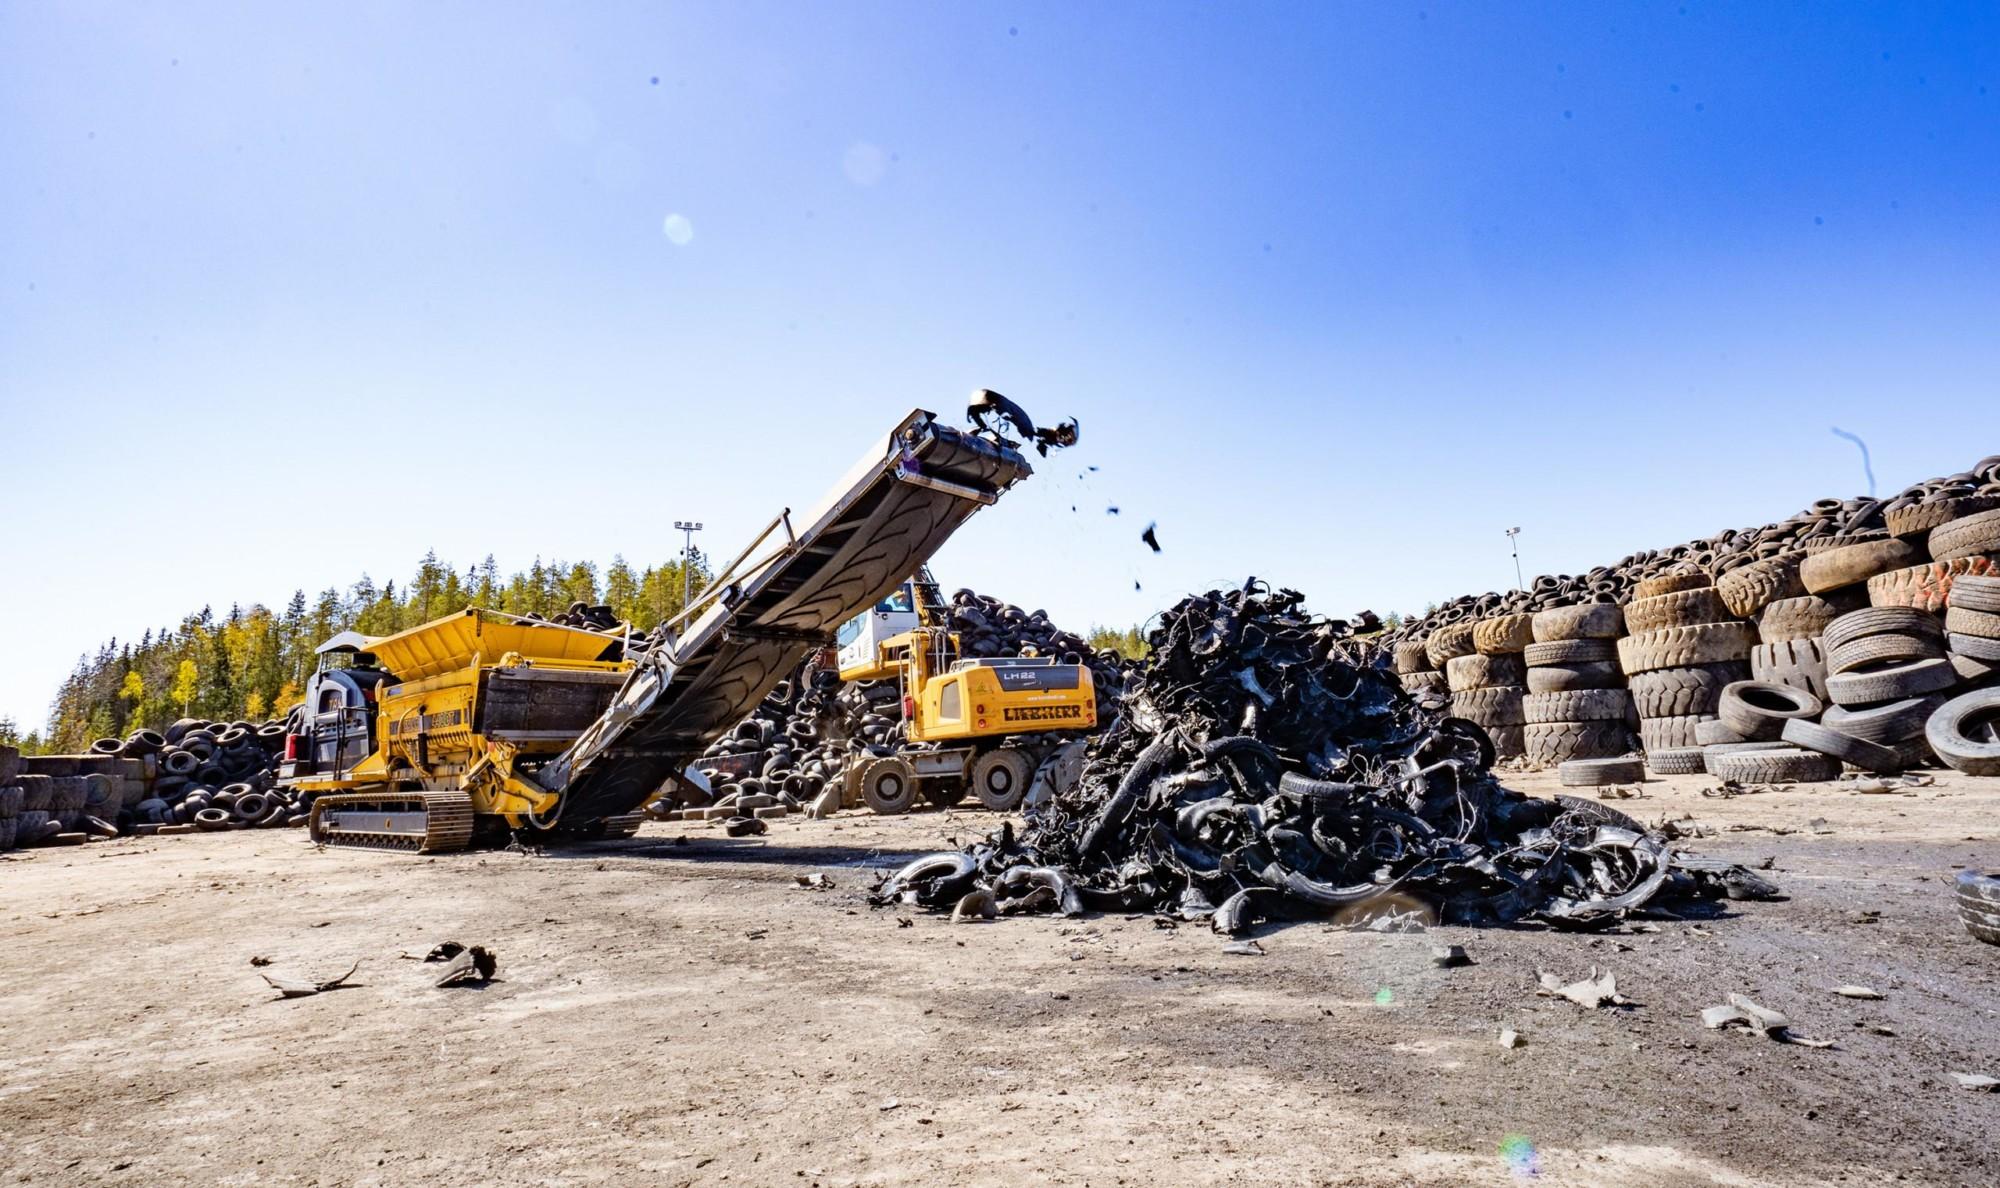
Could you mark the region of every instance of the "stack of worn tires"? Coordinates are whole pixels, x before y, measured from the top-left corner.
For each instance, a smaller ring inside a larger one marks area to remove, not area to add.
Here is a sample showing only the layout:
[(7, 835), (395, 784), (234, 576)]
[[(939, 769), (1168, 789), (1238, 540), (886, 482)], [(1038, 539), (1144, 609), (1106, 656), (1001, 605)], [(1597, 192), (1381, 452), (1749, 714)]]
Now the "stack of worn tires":
[(1527, 693), (1524, 651), (1532, 643), (1531, 614), (1499, 616), (1439, 632), (1432, 640), (1448, 639), (1450, 649), (1470, 648), (1444, 659), (1443, 666), (1450, 695), (1451, 714), (1482, 726), (1492, 739), (1499, 760), (1521, 758), (1526, 752), (1524, 702)]
[(1624, 755), (1632, 746), (1633, 707), (1618, 660), (1618, 641), (1624, 633), (1624, 616), (1619, 607), (1607, 601), (1546, 609), (1530, 616), (1531, 641), (1523, 649), (1527, 694), (1522, 698), (1525, 754), (1531, 767), (1557, 766), (1570, 760), (1611, 758)]
[[(1654, 774), (1681, 774), (1703, 770), (1700, 748), (1704, 724), (1715, 721), (1723, 688), (1749, 675), (1743, 656), (1748, 647), (1747, 632), (1733, 619), (1723, 588), (1700, 569), (1688, 567), (1639, 582), (1625, 610), (1627, 634), (1617, 645), (1639, 722), (1641, 744)], [(1757, 569), (1763, 563), (1752, 563), (1731, 573)]]
[(17, 748), (0, 744), (0, 853), (16, 847), (19, 816), (25, 800), (25, 793), (16, 783), (19, 770), (19, 753)]

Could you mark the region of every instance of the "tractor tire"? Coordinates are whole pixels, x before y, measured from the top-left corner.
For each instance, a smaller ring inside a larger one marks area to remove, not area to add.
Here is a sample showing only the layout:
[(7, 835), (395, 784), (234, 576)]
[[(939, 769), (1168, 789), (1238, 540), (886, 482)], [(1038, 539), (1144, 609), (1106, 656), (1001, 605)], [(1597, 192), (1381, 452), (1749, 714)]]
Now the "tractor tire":
[(1853, 595), (1836, 592), (1832, 598), (1814, 595), (1777, 600), (1767, 605), (1759, 615), (1757, 621), (1760, 641), (1769, 644), (1821, 636), (1829, 625), (1843, 614), (1862, 608), (1864, 603)]
[(1978, 555), (2000, 553), (2000, 510), (1989, 510), (1952, 520), (1934, 529), (1929, 536), (1929, 549), (1932, 560), (1942, 562)]
[(1592, 639), (1615, 640), (1625, 633), (1623, 613), (1617, 606), (1609, 604), (1588, 604), (1584, 605), (1551, 608), (1537, 612), (1533, 617), (1531, 628), (1535, 643)]
[(880, 815), (900, 815), (908, 812), (915, 804), (918, 782), (911, 764), (896, 755), (873, 759), (864, 766), (859, 776), (860, 794), (864, 804)]
[(1394, 669), (1399, 674), (1406, 675), (1433, 669), (1428, 659), (1426, 642), (1421, 640), (1399, 642), (1394, 646), (1393, 653)]
[(970, 779), (972, 793), (982, 806), (995, 812), (1012, 812), (1018, 807), (1033, 781), (1033, 765), (1026, 753), (1012, 747), (1000, 747), (980, 755), (973, 763)]
[(1449, 688), (1453, 693), (1505, 686), (1522, 686), (1525, 680), (1525, 666), (1520, 656), (1471, 654), (1453, 658), (1446, 662), (1445, 671)]
[[(1704, 587), (1636, 599), (1626, 605), (1624, 612), (1628, 632), (1635, 634), (1658, 629), (1728, 621), (1733, 614), (1716, 587)], [(1757, 567), (1753, 565), (1731, 572), (1730, 577)]]
[(1624, 722), (1533, 723), (1524, 727), (1525, 753), (1530, 763), (1538, 767), (1553, 766), (1572, 759), (1618, 757), (1630, 750), (1630, 734)]
[(1941, 611), (1948, 605), (1951, 592), (1959, 582), (1967, 577), (1988, 576), (2000, 571), (1994, 560), (1985, 556), (1972, 556), (1945, 562), (1932, 562), (1891, 571), (1869, 579), (1866, 586), (1870, 604), (1880, 607), (1909, 607), (1933, 613)]
[(1696, 569), (1685, 569), (1640, 580), (1632, 588), (1632, 600), (1636, 602), (1671, 594), (1712, 587), (1714, 583), (1706, 573)]
[(1818, 718), (1823, 711), (1824, 703), (1810, 692), (1783, 684), (1754, 680), (1733, 683), (1724, 689), (1718, 708), (1718, 718), (1739, 735), (1750, 741), (1770, 741), (1780, 738), (1785, 721), (1796, 718)]
[(1926, 723), (1925, 737), (1932, 751), (1944, 762), (1956, 770), (1971, 775), (2000, 776), (2000, 689), (1986, 689), (1963, 695), (1944, 703)]
[(1520, 758), (1525, 754), (1525, 726), (1490, 726), (1484, 728), (1494, 746), (1496, 760), (1508, 760)]
[(1772, 602), (1804, 595), (1806, 591), (1799, 575), (1801, 562), (1795, 558), (1774, 557), (1738, 567), (1717, 580), (1718, 598), (1731, 615), (1742, 618), (1753, 617)]
[(1463, 718), (1484, 727), (1518, 726), (1524, 724), (1523, 709), (1525, 689), (1520, 686), (1493, 686), (1462, 691), (1452, 694), (1450, 710), (1452, 716)]
[(1799, 576), (1807, 593), (1819, 594), (1860, 584), (1879, 574), (1913, 565), (1921, 559), (1915, 546), (1905, 540), (1891, 538), (1859, 544), (1851, 544), (1808, 555), (1800, 565)]
[(1841, 760), (1817, 752), (1787, 747), (1733, 751), (1709, 756), (1709, 772), (1718, 778), (1745, 784), (1773, 784), (1823, 782), (1837, 779), (1841, 770)]
[(1423, 671), (1402, 674), (1397, 678), (1404, 691), (1413, 695), (1426, 692), (1448, 693), (1448, 682), (1445, 673), (1434, 671)]
[(1426, 655), (1434, 668), (1442, 668), (1447, 660), (1475, 652), (1472, 639), (1473, 624), (1461, 623), (1441, 628), (1431, 634), (1426, 644)]
[(1565, 664), (1552, 664), (1527, 668), (1527, 691), (1536, 694), (1556, 693), (1575, 690), (1617, 688), (1623, 681), (1622, 673), (1614, 660)]
[(1824, 702), (1827, 698), (1826, 679), (1828, 674), (1826, 660), (1819, 639), (1804, 639), (1772, 644), (1760, 644), (1752, 649), (1750, 661), (1750, 677), (1756, 681), (1787, 685), (1810, 693)]
[(1474, 624), (1473, 639), (1475, 650), (1482, 655), (1494, 656), (1519, 654), (1533, 641), (1532, 626), (1533, 614), (1509, 614), (1481, 620)]
[(1746, 659), (1752, 646), (1752, 629), (1745, 623), (1718, 623), (1687, 627), (1669, 628), (1626, 637), (1617, 643), (1621, 669), (1629, 675), (1664, 668), (1684, 668)]
[(1752, 673), (1740, 663), (1722, 663), (1680, 668), (1665, 668), (1634, 674), (1628, 681), (1636, 713), (1641, 719), (1689, 716), (1714, 716), (1723, 688), (1733, 682), (1744, 679)]

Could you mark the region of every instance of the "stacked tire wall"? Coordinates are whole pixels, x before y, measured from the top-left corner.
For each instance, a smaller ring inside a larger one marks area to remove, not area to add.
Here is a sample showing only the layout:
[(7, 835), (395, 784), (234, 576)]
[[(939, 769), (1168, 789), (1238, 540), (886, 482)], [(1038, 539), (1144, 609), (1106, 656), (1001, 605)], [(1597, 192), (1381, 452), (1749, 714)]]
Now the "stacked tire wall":
[[(1610, 731), (1581, 727), (1579, 700), (1608, 722), (1616, 698), (1553, 700), (1540, 696), (1566, 683), (1609, 682), (1614, 669), (1628, 687), (1638, 742), (1655, 772), (1727, 771), (1788, 780), (1832, 778), (1843, 766), (1881, 771), (1943, 761), (1968, 773), (1999, 774), (2000, 668), (2000, 457), (1989, 457), (1967, 472), (1914, 487), (1891, 500), (1824, 501), (1785, 522), (1632, 557), (1579, 578), (1539, 578), (1530, 590), (1458, 600), (1386, 636), (1406, 686), (1431, 680), (1406, 662), (1442, 637), (1451, 652), (1466, 622), (1491, 632), (1531, 611), (1537, 643), (1527, 648), (1524, 745), (1531, 764), (1543, 766), (1611, 747)], [(1623, 608), (1625, 632), (1608, 667), (1580, 640), (1558, 641), (1560, 610), (1582, 615), (1592, 606)]]
[(1439, 633), (1434, 639), (1442, 641), (1432, 662), (1442, 661), (1452, 714), (1481, 725), (1493, 739), (1498, 759), (1513, 759), (1525, 755), (1525, 724), (1526, 670), (1524, 652), (1531, 640), (1526, 615), (1493, 619)]
[(1607, 602), (1541, 610), (1530, 617), (1531, 642), (1524, 647), (1527, 689), (1523, 702), (1525, 756), (1532, 767), (1549, 767), (1573, 760), (1621, 757), (1632, 748), (1633, 705), (1618, 658), (1617, 643), (1624, 630), (1623, 611)]

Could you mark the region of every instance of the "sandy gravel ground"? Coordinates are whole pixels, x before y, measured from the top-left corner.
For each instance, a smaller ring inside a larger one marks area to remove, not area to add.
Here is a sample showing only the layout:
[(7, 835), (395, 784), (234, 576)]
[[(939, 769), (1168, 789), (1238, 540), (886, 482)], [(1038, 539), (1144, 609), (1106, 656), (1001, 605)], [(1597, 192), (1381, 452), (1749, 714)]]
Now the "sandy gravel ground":
[[(0, 858), (0, 1172), (8, 1182), (82, 1184), (1481, 1185), (1735, 1185), (2000, 1183), (2000, 1096), (1955, 1088), (1948, 1072), (2000, 1073), (2000, 950), (1969, 939), (1953, 917), (1949, 880), (1960, 865), (2000, 866), (2000, 782), (1951, 777), (1913, 795), (1868, 795), (1826, 785), (1717, 801), (1693, 777), (1653, 782), (1620, 808), (1648, 820), (1689, 815), (1717, 832), (1696, 847), (1741, 860), (1769, 859), (1789, 899), (1580, 937), (1526, 927), (1381, 937), (1298, 923), (1265, 932), (1266, 957), (1229, 956), (1204, 928), (1161, 929), (1151, 918), (1017, 919), (969, 927), (865, 906), (874, 871), (994, 827), (990, 815), (942, 812), (779, 823), (763, 841), (732, 841), (703, 826), (651, 825), (634, 841), (535, 857), (496, 852), (432, 858), (314, 849), (295, 831), (111, 842)], [(1733, 990), (1785, 1011), (1824, 1051), (1703, 1030), (1695, 1016)], [(483, 989), (436, 990), (417, 955), (446, 938), (498, 948), (504, 979)], [(1611, 969), (1633, 1006), (1593, 1012), (1533, 995), (1538, 969), (1578, 976)], [(260, 955), (284, 973), (330, 975), (361, 959), (356, 988), (279, 1002), (250, 965)], [(1431, 944), (1463, 943), (1476, 964), (1447, 972), (1430, 966)], [(1881, 1002), (1834, 996), (1848, 982), (1881, 990)], [(802, 890), (793, 876), (828, 873), (833, 890)], [(1527, 1038), (1516, 1051), (1495, 1042), (1501, 1027)]]

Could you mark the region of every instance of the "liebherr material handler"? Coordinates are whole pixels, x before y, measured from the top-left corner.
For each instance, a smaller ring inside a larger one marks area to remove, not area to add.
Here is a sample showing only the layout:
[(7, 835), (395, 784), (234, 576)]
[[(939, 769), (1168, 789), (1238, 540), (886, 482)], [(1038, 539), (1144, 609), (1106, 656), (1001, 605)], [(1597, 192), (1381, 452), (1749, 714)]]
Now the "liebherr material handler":
[(318, 794), (309, 823), (322, 843), (438, 852), (524, 829), (537, 834), (597, 836), (636, 829), (634, 813), (710, 743), (752, 711), (809, 650), (830, 647), (836, 627), (880, 602), (921, 566), (967, 518), (1033, 472), (1013, 443), (998, 434), (961, 431), (918, 409), (901, 420), (801, 522), (785, 509), (715, 579), (695, 603), (661, 628), (642, 657), (627, 659), (619, 636), (471, 609), (390, 637), (343, 636), (327, 642), (280, 769), (280, 781)]

